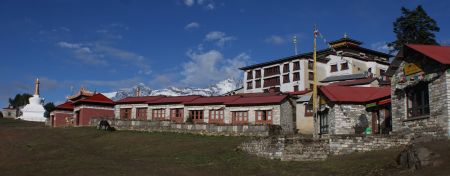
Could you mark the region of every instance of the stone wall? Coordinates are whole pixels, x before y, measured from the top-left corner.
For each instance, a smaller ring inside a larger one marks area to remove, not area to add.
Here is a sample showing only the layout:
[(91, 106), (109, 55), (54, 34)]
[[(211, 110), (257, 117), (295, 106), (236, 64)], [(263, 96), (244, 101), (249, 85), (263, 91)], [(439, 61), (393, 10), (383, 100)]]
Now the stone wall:
[(278, 136), (255, 138), (241, 144), (238, 148), (250, 154), (271, 159), (279, 159), (283, 161), (310, 161), (325, 160), (330, 155), (340, 155), (349, 154), (355, 152), (362, 152), (387, 149), (394, 147), (399, 147), (408, 144), (412, 139), (404, 136), (372, 135), (368, 136), (346, 135), (330, 135), (330, 137), (326, 139), (306, 138), (299, 136), (292, 136), (288, 137)]
[[(425, 71), (423, 79), (413, 79), (416, 75), (410, 75), (409, 79), (403, 80), (404, 76), (403, 69), (405, 62), (403, 62), (393, 76), (391, 90), (392, 117), (393, 133), (402, 134), (410, 134), (418, 136), (424, 135), (438, 137), (449, 137), (450, 135), (449, 125), (450, 99), (450, 78), (449, 71), (439, 71), (434, 70), (430, 71)], [(414, 118), (407, 118), (407, 107), (405, 91), (404, 89), (413, 86), (423, 82), (428, 84), (429, 96), (430, 114), (425, 116)], [(439, 66), (435, 64), (434, 68), (439, 68)]]
[(288, 138), (280, 136), (272, 136), (270, 137), (256, 138), (246, 142), (242, 143), (238, 148), (250, 154), (255, 155), (261, 157), (272, 159), (279, 159), (283, 161), (310, 161), (323, 160), (327, 158), (328, 154), (328, 141), (319, 139), (311, 139), (299, 137), (290, 137)]
[[(279, 124), (281, 126), (282, 132), (284, 134), (293, 134), (295, 130), (296, 132), (295, 120), (294, 120), (296, 117), (295, 104), (296, 103), (289, 100), (285, 100), (279, 107), (280, 114), (278, 118), (279, 120)], [(279, 125), (278, 124), (274, 123), (275, 125)]]
[(329, 134), (333, 135), (336, 134), (355, 134), (355, 127), (359, 118), (361, 117), (365, 117), (368, 123), (369, 122), (371, 121), (369, 113), (365, 110), (365, 106), (361, 105), (344, 104), (338, 105), (340, 104), (335, 104), (331, 109), (329, 115)]
[[(214, 135), (237, 136), (267, 136), (277, 134), (279, 134), (279, 126), (275, 125), (226, 125), (204, 124), (178, 123), (167, 121), (147, 121), (131, 120), (127, 120), (111, 119), (113, 120), (108, 120), (111, 126), (115, 127), (118, 130), (135, 130), (139, 131), (160, 132), (168, 132), (187, 133), (207, 135)], [(93, 119), (90, 124), (93, 126), (97, 125), (99, 123), (99, 119)]]
[(355, 152), (363, 152), (377, 150), (381, 150), (404, 145), (408, 144), (410, 142), (410, 138), (403, 136), (399, 136), (377, 135), (362, 136), (350, 135), (334, 135), (330, 137), (329, 141), (330, 149), (330, 154), (336, 155), (349, 154)]

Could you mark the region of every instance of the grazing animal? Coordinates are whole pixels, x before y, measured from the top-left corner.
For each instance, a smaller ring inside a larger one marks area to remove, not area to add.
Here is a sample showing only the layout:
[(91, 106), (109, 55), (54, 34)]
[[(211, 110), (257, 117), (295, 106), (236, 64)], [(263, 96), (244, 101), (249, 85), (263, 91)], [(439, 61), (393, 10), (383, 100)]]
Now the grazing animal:
[(101, 129), (107, 131), (115, 131), (115, 128), (110, 126), (109, 122), (106, 120), (101, 120), (99, 123), (98, 129)]

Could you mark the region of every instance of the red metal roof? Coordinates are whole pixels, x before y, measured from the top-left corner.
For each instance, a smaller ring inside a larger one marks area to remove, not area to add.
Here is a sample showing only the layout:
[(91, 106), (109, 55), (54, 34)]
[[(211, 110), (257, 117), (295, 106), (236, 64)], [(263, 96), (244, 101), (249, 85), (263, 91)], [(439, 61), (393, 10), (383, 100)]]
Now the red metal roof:
[(376, 78), (365, 78), (363, 79), (351, 80), (335, 82), (328, 85), (341, 86), (349, 86), (362, 85), (369, 84), (376, 80)]
[(289, 92), (290, 95), (303, 95), (312, 91), (313, 90), (306, 89), (308, 90), (298, 91)]
[(178, 104), (192, 101), (196, 99), (202, 97), (200, 96), (175, 96), (171, 97), (165, 97), (152, 101), (146, 102), (149, 104)]
[(248, 97), (263, 96), (270, 96), (277, 95), (281, 95), (284, 93), (278, 92), (266, 92), (264, 93), (241, 93), (235, 94), (235, 96)]
[(261, 105), (276, 104), (280, 104), (282, 101), (286, 99), (287, 95), (274, 95), (270, 96), (258, 96), (242, 97), (230, 102), (225, 103), (225, 105)]
[(233, 95), (234, 96), (217, 96), (205, 97), (201, 97), (189, 102), (186, 102), (183, 104), (188, 105), (200, 105), (217, 104), (224, 104), (238, 99), (241, 96), (237, 96)]
[(450, 46), (443, 46), (429, 45), (411, 44), (406, 45), (406, 46), (429, 57), (443, 64), (450, 64)]
[(146, 103), (154, 101), (166, 97), (164, 96), (141, 96), (139, 97), (127, 97), (120, 100), (116, 101), (117, 104), (124, 104), (141, 103)]
[(384, 98), (389, 97), (391, 92), (390, 86), (382, 87), (356, 87), (338, 86), (328, 85), (326, 86), (321, 86), (320, 89), (321, 93), (326, 96), (329, 100), (333, 102), (346, 103), (365, 103), (376, 100)]
[(107, 104), (111, 104), (111, 105), (115, 104), (114, 101), (113, 101), (102, 94), (101, 93), (97, 93), (97, 94), (92, 95), (94, 96), (87, 97), (83, 99), (77, 100), (79, 101), (74, 102), (74, 104), (85, 103), (94, 103)]
[(73, 103), (68, 101), (66, 102), (56, 106), (55, 109), (64, 110), (73, 110), (74, 108)]

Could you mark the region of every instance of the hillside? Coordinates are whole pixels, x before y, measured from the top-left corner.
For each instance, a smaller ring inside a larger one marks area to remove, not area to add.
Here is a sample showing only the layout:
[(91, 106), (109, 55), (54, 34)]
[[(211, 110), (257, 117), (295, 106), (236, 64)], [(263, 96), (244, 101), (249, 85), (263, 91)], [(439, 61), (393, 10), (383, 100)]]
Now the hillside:
[[(322, 162), (283, 162), (275, 160), (269, 160), (247, 155), (243, 152), (236, 150), (236, 146), (249, 138), (239, 137), (214, 137), (169, 133), (157, 133), (122, 131), (110, 132), (99, 131), (91, 127), (77, 128), (47, 128), (41, 124), (14, 120), (0, 119), (0, 175), (12, 175), (16, 176), (27, 175), (41, 176), (64, 175), (103, 175), (107, 176), (126, 175), (309, 175), (406, 175), (448, 175), (448, 161), (437, 167), (429, 168), (413, 173), (397, 166), (395, 158), (400, 149), (353, 154), (345, 156), (334, 157)], [(449, 141), (443, 141), (433, 148), (443, 157), (448, 157)]]

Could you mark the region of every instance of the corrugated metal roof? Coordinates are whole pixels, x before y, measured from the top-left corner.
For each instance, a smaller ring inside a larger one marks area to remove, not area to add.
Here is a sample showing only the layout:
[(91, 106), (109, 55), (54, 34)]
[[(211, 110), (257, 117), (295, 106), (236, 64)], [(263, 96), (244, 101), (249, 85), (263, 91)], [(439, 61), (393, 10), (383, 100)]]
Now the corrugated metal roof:
[(139, 97), (127, 97), (120, 100), (116, 101), (117, 104), (124, 104), (141, 103), (145, 103), (157, 100), (162, 98), (166, 96), (141, 96)]
[(219, 105), (227, 103), (235, 100), (241, 97), (239, 96), (213, 96), (209, 97), (201, 97), (189, 102), (186, 102), (183, 104), (188, 105), (209, 105), (214, 104)]
[(350, 80), (335, 82), (328, 85), (343, 86), (347, 86), (364, 85), (369, 84), (378, 79), (375, 78), (366, 78), (362, 79)]
[(97, 93), (97, 94), (92, 95), (94, 96), (87, 97), (83, 99), (77, 100), (79, 101), (74, 102), (74, 104), (87, 103), (95, 103), (108, 104), (112, 105), (115, 104), (114, 101), (113, 101), (102, 94), (101, 93)]
[(406, 46), (429, 57), (432, 59), (437, 61), (442, 64), (450, 64), (450, 46), (445, 46), (429, 45), (411, 44), (406, 45)]
[(67, 101), (67, 102), (61, 104), (56, 106), (55, 109), (64, 110), (73, 110), (74, 108), (74, 106), (72, 102)]
[(196, 99), (202, 97), (200, 96), (175, 96), (171, 97), (165, 97), (152, 101), (146, 103), (150, 104), (178, 104), (192, 101)]
[(390, 97), (391, 91), (390, 86), (382, 87), (357, 87), (337, 86), (329, 85), (327, 86), (321, 86), (319, 90), (324, 95), (332, 102), (343, 103), (365, 103), (376, 100), (384, 98)]
[(327, 77), (324, 79), (319, 82), (325, 83), (327, 82), (340, 81), (348, 80), (361, 79), (366, 78), (369, 76), (365, 73), (359, 73), (355, 74), (351, 74), (343, 75), (331, 76)]
[(295, 101), (300, 102), (309, 102), (310, 101), (312, 96), (310, 95), (301, 95), (303, 96), (299, 96), (299, 98)]
[(266, 105), (279, 104), (288, 97), (286, 96), (288, 95), (276, 95), (274, 96), (258, 96), (242, 97), (230, 102), (225, 103), (225, 105), (229, 106), (244, 105)]

